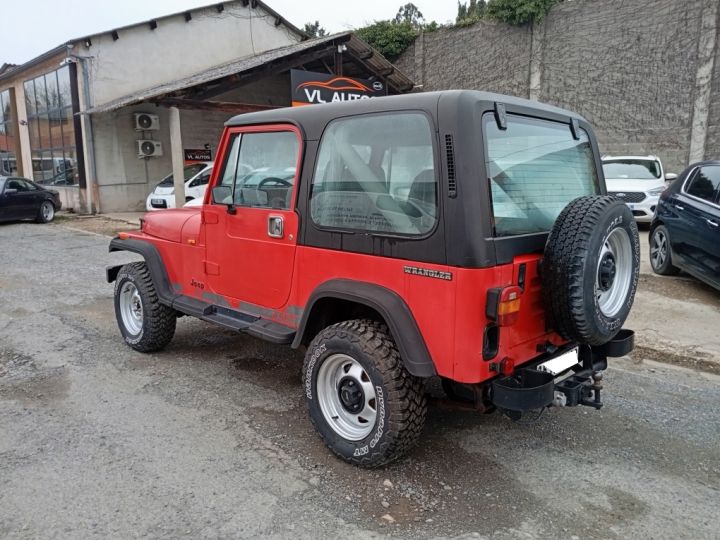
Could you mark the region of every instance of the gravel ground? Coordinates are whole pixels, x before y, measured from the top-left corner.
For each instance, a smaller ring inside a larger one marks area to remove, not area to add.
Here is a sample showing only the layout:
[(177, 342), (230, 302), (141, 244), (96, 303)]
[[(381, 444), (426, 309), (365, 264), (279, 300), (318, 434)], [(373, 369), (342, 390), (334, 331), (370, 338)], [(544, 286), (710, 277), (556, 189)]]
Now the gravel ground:
[(0, 538), (256, 537), (297, 538), (377, 537), (391, 535), (400, 538), (717, 538), (720, 530), (720, 377), (652, 361), (652, 350), (639, 360), (613, 360), (606, 376), (605, 407), (600, 412), (584, 408), (549, 410), (533, 425), (518, 425), (499, 415), (479, 415), (431, 407), (420, 447), (399, 463), (378, 471), (359, 470), (332, 457), (312, 430), (303, 405), (300, 384), (301, 357), (293, 351), (186, 318), (180, 319), (175, 339), (164, 352), (145, 356), (123, 345), (114, 320), (111, 286), (104, 282), (104, 265), (132, 257), (107, 253), (107, 237), (48, 226), (13, 224), (0, 227), (3, 258), (0, 273)]

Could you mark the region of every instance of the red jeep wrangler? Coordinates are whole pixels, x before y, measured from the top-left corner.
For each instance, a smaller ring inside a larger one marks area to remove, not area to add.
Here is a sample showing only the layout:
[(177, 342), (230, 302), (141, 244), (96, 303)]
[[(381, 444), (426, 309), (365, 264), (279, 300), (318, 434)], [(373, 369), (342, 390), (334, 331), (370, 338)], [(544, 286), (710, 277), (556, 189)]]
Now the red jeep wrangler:
[(326, 444), (341, 458), (360, 465), (377, 466), (398, 458), (418, 440), (426, 416), (425, 378), (440, 376), (448, 396), (472, 401), (479, 411), (499, 409), (512, 417), (549, 406), (588, 405), (600, 409), (601, 373), (609, 356), (622, 356), (633, 348), (633, 332), (621, 329), (633, 302), (640, 268), (637, 226), (625, 203), (607, 195), (596, 141), (588, 122), (571, 112), (525, 100), (475, 91), (447, 91), (269, 111), (237, 116), (227, 123), (203, 208), (170, 210), (146, 215), (139, 232), (123, 233), (111, 241), (110, 250), (138, 252), (145, 261), (107, 268), (107, 280), (115, 283), (115, 315), (126, 343), (140, 352), (160, 351), (173, 338), (177, 316), (188, 315), (275, 342), (306, 348), (302, 385), (311, 420)]

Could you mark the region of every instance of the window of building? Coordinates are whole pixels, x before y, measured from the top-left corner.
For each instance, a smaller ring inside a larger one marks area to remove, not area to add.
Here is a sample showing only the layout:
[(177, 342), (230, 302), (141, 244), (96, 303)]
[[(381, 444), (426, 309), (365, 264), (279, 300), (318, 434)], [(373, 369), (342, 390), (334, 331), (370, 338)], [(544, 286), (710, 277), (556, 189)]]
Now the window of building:
[(15, 139), (15, 127), (13, 113), (13, 109), (11, 101), (11, 94), (9, 90), (0, 91), (0, 176), (5, 175), (16, 175), (18, 171), (17, 160), (17, 142)]
[(330, 123), (322, 137), (313, 182), (310, 208), (312, 220), (319, 226), (337, 229), (358, 230), (392, 234), (416, 236), (426, 234), (432, 230), (437, 220), (437, 181), (430, 123), (425, 114), (412, 112), (380, 115), (367, 115), (336, 120)]
[(686, 193), (709, 202), (716, 202), (717, 198), (717, 194), (720, 189), (720, 166), (705, 166), (697, 169), (688, 183), (685, 189)]
[(233, 201), (236, 206), (244, 206), (280, 209), (289, 209), (291, 205), (299, 148), (299, 141), (295, 132), (283, 131), (275, 132), (235, 134), (231, 141), (220, 184), (233, 187)]
[(33, 170), (32, 175), (34, 180), (40, 184), (66, 186), (77, 186), (79, 182), (79, 169), (73, 115), (72, 91), (69, 66), (64, 66), (59, 69), (45, 74), (25, 82), (24, 85)]

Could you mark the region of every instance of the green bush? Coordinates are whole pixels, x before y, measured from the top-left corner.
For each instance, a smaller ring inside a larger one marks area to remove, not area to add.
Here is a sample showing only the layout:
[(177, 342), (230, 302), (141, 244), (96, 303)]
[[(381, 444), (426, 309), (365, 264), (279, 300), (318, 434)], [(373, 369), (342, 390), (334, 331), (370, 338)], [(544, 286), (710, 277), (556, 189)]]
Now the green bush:
[(357, 35), (381, 53), (382, 55), (391, 60), (396, 59), (416, 38), (417, 32), (411, 23), (407, 22), (398, 23), (393, 21), (378, 21), (366, 27), (356, 30)]

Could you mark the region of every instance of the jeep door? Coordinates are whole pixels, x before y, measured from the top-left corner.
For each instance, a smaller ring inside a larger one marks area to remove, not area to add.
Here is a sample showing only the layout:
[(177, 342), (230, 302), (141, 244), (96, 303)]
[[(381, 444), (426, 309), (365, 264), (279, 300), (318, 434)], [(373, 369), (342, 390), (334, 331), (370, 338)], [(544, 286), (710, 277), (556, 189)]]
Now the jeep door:
[(208, 284), (213, 292), (239, 301), (251, 304), (267, 308), (280, 308), (286, 303), (290, 293), (298, 228), (298, 217), (294, 210), (302, 144), (299, 131), (291, 125), (273, 125), (227, 129), (224, 135), (221, 152), (222, 164), (214, 175), (209, 201), (203, 208), (203, 221), (206, 234), (206, 257), (205, 266)]

